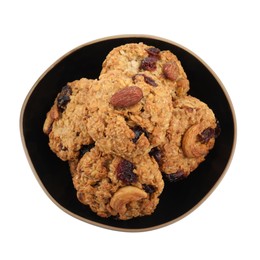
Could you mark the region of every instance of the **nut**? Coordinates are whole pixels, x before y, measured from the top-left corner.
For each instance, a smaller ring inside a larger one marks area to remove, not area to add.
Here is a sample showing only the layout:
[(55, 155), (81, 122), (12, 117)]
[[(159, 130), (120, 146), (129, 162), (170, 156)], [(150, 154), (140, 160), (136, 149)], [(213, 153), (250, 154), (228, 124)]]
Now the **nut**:
[(190, 127), (185, 133), (182, 142), (182, 148), (184, 152), (185, 155), (189, 158), (204, 156), (209, 152), (209, 150), (213, 148), (215, 142), (215, 138), (211, 138), (205, 143), (200, 142), (199, 138), (198, 138), (203, 131), (203, 130), (207, 129), (207, 126), (203, 123), (198, 123), (200, 124), (195, 124)]
[(177, 62), (171, 61), (173, 62), (168, 62), (164, 64), (162, 69), (163, 71), (164, 76), (168, 79), (174, 81), (178, 78), (179, 73), (179, 69), (176, 63)]
[(132, 202), (137, 201), (148, 197), (147, 193), (145, 191), (133, 186), (126, 186), (121, 188), (113, 195), (113, 196), (110, 201), (110, 205), (114, 210), (120, 214), (125, 214), (125, 213), (127, 210), (127, 204)]
[(120, 90), (113, 95), (110, 100), (110, 104), (115, 107), (122, 108), (124, 108), (132, 106), (138, 103), (143, 97), (143, 93), (141, 89), (139, 87), (135, 86), (129, 86)]
[(50, 111), (50, 115), (53, 120), (57, 120), (59, 118), (60, 114), (59, 113), (58, 106), (55, 104), (54, 104)]
[(49, 134), (50, 134), (52, 127), (53, 122), (59, 118), (59, 113), (58, 108), (56, 104), (54, 104), (51, 109), (47, 114), (46, 120), (45, 120), (43, 128), (43, 132), (48, 135)]

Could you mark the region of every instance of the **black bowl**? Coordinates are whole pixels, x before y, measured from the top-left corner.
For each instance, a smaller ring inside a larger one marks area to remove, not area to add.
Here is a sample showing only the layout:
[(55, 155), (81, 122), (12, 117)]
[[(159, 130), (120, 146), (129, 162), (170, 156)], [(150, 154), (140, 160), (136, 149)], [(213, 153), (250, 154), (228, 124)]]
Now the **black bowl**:
[[(69, 214), (79, 219), (95, 225), (111, 229), (125, 231), (143, 231), (158, 228), (174, 222), (185, 216), (199, 206), (211, 193), (222, 179), (232, 159), (236, 141), (236, 124), (234, 110), (230, 99), (223, 85), (213, 71), (197, 56), (187, 49), (171, 41), (153, 36), (139, 35), (124, 35), (100, 39), (87, 43), (67, 53), (53, 64), (36, 82), (26, 97), (21, 111), (20, 124), (21, 136), (27, 158), (36, 177), (41, 186), (54, 203)], [(83, 205), (77, 200), (67, 163), (60, 160), (50, 149), (48, 145), (48, 137), (43, 133), (42, 129), (46, 114), (50, 108), (57, 94), (66, 83), (83, 77), (92, 78), (98, 78), (103, 61), (108, 53), (115, 47), (123, 44), (140, 42), (157, 47), (162, 50), (170, 50), (180, 59), (190, 81), (191, 89), (189, 93), (207, 103), (213, 110), (221, 125), (221, 134), (218, 138), (214, 147), (205, 160), (186, 180), (175, 183), (166, 182), (164, 190), (160, 198), (160, 202), (155, 212), (150, 216), (137, 218), (126, 221), (122, 221), (111, 218), (100, 218), (87, 207)]]

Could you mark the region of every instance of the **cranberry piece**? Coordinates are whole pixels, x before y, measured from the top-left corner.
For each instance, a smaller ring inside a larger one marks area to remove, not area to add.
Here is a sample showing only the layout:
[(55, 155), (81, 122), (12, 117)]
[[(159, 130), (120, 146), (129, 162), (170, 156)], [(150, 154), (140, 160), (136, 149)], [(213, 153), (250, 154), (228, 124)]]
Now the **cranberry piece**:
[(208, 127), (210, 128), (206, 128), (202, 133), (197, 136), (198, 141), (203, 144), (204, 144), (208, 143), (211, 138), (215, 137), (215, 129)]
[(170, 182), (176, 182), (182, 180), (186, 178), (186, 175), (184, 171), (183, 170), (179, 170), (175, 173), (169, 174), (163, 173), (163, 177)]
[(153, 147), (149, 153), (149, 155), (154, 157), (154, 158), (160, 167), (161, 163), (162, 157), (162, 155), (161, 151), (156, 147), (154, 147), (154, 149)]
[(132, 129), (135, 134), (135, 136), (132, 140), (135, 144), (143, 133), (144, 133), (147, 138), (148, 134), (144, 129), (139, 126), (136, 126)]
[(145, 75), (144, 74), (144, 79), (146, 83), (154, 87), (157, 87), (158, 86), (156, 82), (151, 78)]
[(123, 182), (124, 184), (129, 185), (129, 184), (137, 182), (137, 176), (133, 171), (135, 167), (134, 166), (131, 162), (124, 159), (123, 158), (117, 166), (116, 170), (117, 178)]
[(80, 158), (84, 156), (83, 155), (91, 150), (95, 145), (95, 143), (92, 143), (88, 145), (83, 145), (79, 151), (79, 156)]
[(61, 112), (65, 110), (66, 107), (68, 102), (70, 101), (70, 96), (72, 93), (72, 92), (71, 88), (67, 85), (63, 87), (61, 91), (58, 95), (57, 100), (57, 105), (58, 107)]
[(150, 56), (154, 56), (158, 58), (159, 58), (160, 50), (160, 49), (153, 47), (150, 48), (146, 50), (149, 55)]
[(156, 191), (156, 187), (152, 186), (154, 185), (143, 184), (142, 187), (146, 193), (151, 194), (155, 192)]
[(140, 68), (144, 70), (152, 71), (156, 70), (157, 67), (156, 66), (157, 58), (153, 56), (150, 56), (145, 58), (141, 61), (141, 65)]
[(150, 85), (154, 87), (157, 87), (158, 86), (156, 82), (150, 77), (149, 77), (144, 74), (137, 74), (132, 77), (134, 83), (138, 82), (137, 81), (136, 78), (139, 76), (143, 76), (145, 82)]

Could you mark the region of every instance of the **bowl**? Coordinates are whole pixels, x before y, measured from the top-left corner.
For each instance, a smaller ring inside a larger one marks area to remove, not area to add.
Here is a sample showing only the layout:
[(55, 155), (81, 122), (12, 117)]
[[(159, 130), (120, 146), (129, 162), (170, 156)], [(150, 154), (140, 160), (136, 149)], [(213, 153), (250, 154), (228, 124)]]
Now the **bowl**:
[[(146, 231), (162, 227), (173, 223), (185, 217), (205, 201), (221, 181), (227, 170), (234, 154), (236, 139), (236, 123), (234, 110), (229, 96), (225, 88), (219, 79), (209, 66), (200, 58), (188, 49), (172, 41), (158, 37), (146, 35), (121, 35), (96, 40), (82, 45), (70, 51), (55, 62), (40, 77), (28, 93), (21, 110), (20, 121), (20, 133), (26, 155), (33, 172), (40, 185), (51, 200), (59, 207), (67, 213), (81, 220), (94, 225), (110, 229), (124, 231)], [(214, 112), (221, 125), (221, 134), (218, 138), (213, 149), (208, 155), (205, 161), (184, 181), (174, 183), (166, 182), (164, 190), (160, 197), (160, 202), (152, 215), (123, 221), (112, 218), (101, 218), (77, 200), (67, 162), (61, 161), (50, 149), (48, 145), (48, 138), (42, 130), (44, 120), (57, 94), (66, 83), (84, 77), (92, 79), (98, 78), (105, 56), (115, 47), (128, 43), (137, 43), (139, 42), (154, 46), (162, 50), (169, 50), (177, 55), (189, 78), (191, 87), (189, 94), (198, 98), (209, 105)]]

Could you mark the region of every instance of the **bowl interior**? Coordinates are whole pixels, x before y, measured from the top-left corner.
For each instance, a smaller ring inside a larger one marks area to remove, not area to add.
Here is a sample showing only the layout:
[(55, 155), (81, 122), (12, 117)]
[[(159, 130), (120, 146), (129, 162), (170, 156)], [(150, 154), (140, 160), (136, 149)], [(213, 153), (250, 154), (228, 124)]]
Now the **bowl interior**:
[[(26, 153), (35, 175), (43, 188), (54, 202), (68, 213), (82, 220), (109, 228), (121, 230), (145, 230), (150, 229), (174, 222), (192, 210), (205, 199), (220, 181), (230, 162), (233, 153), (235, 140), (235, 127), (234, 114), (231, 103), (222, 84), (207, 65), (185, 48), (166, 40), (147, 36), (123, 36), (118, 38), (113, 37), (100, 40), (83, 45), (65, 55), (46, 71), (33, 86), (24, 103), (21, 114), (21, 134)], [(103, 61), (108, 53), (116, 46), (133, 42), (143, 42), (148, 45), (152, 45), (162, 50), (170, 50), (179, 58), (190, 81), (191, 88), (189, 93), (207, 103), (213, 110), (220, 123), (221, 129), (221, 134), (217, 140), (214, 148), (209, 154), (206, 159), (185, 181), (174, 183), (165, 182), (165, 188), (160, 198), (160, 202), (153, 215), (126, 221), (121, 221), (111, 218), (105, 219), (99, 217), (87, 207), (83, 205), (77, 200), (75, 191), (73, 187), (68, 165), (53, 154), (48, 145), (48, 137), (42, 133), (42, 128), (46, 114), (49, 110), (57, 94), (66, 83), (83, 77), (92, 78), (98, 78)]]

